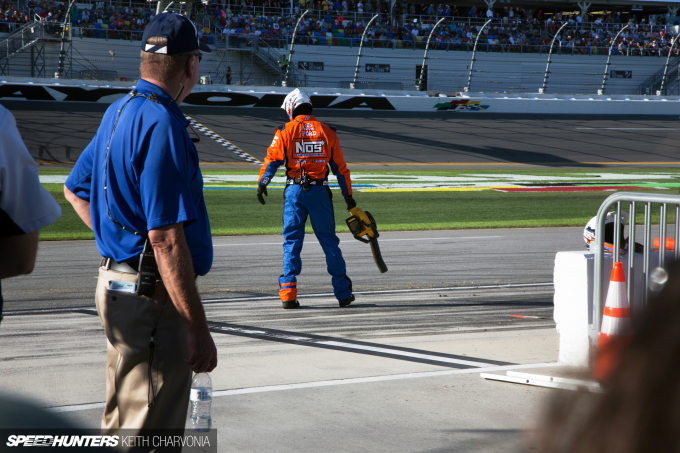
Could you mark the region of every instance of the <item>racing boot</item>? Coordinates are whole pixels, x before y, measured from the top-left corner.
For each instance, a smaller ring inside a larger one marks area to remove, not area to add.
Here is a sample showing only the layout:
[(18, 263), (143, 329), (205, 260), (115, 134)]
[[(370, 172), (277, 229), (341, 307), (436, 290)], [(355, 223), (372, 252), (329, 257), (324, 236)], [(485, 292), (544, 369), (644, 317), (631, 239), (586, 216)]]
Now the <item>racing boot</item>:
[[(340, 307), (344, 307), (348, 306), (355, 300), (355, 296), (351, 293), (349, 297), (342, 300), (338, 300), (339, 304)], [(349, 277), (345, 275), (345, 279), (349, 281), (349, 290), (351, 291), (353, 290), (352, 281)]]
[(293, 300), (295, 301), (282, 301), (283, 310), (284, 309), (295, 309), (300, 307), (299, 301), (297, 300)]
[(297, 284), (295, 281), (291, 282), (281, 282), (281, 278), (285, 276), (282, 274), (279, 279), (279, 284), (280, 286), (279, 293), (282, 303), (283, 309), (295, 309), (300, 307), (299, 301), (297, 299)]
[(353, 294), (348, 297), (348, 298), (341, 300), (338, 301), (340, 307), (344, 307), (348, 306), (355, 300), (355, 296)]

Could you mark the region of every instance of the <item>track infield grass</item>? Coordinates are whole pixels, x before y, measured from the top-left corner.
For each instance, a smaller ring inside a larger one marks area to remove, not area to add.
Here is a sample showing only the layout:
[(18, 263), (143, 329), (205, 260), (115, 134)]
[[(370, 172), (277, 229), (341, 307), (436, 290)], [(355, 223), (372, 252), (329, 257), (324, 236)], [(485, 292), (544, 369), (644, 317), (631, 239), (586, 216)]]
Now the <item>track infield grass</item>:
[[(500, 192), (493, 190), (474, 191), (421, 191), (355, 192), (354, 197), (359, 207), (372, 213), (380, 231), (490, 228), (514, 228), (584, 226), (597, 212), (602, 202), (615, 191), (581, 192)], [(213, 235), (281, 234), (282, 225), (283, 189), (270, 188), (266, 206), (259, 205), (255, 195), (258, 167), (248, 170), (202, 170), (204, 176), (221, 175), (252, 176), (252, 182), (242, 182), (238, 186), (252, 186), (252, 190), (205, 190), (204, 193)], [(410, 176), (434, 176), (457, 177), (486, 175), (501, 179), (506, 175), (551, 176), (558, 178), (596, 173), (640, 175), (638, 182), (647, 180), (642, 176), (660, 173), (678, 175), (671, 182), (680, 182), (680, 169), (649, 169), (637, 170), (591, 169), (506, 170), (372, 171), (352, 171), (353, 175), (375, 175), (391, 177)], [(41, 230), (41, 240), (93, 239), (93, 234), (81, 221), (64, 197), (62, 184), (43, 184), (61, 205), (62, 217), (52, 225)], [(348, 232), (344, 219), (349, 215), (339, 189), (333, 189), (337, 232)], [(635, 192), (678, 194), (677, 186), (666, 189), (635, 190)], [(68, 175), (68, 170), (40, 170), (41, 175)], [(638, 214), (638, 222), (642, 222), (642, 214)], [(306, 230), (312, 232), (309, 221)], [(659, 181), (658, 187), (668, 181)], [(591, 182), (605, 183), (602, 179)], [(620, 185), (628, 181), (615, 181)], [(653, 220), (658, 221), (657, 211)]]

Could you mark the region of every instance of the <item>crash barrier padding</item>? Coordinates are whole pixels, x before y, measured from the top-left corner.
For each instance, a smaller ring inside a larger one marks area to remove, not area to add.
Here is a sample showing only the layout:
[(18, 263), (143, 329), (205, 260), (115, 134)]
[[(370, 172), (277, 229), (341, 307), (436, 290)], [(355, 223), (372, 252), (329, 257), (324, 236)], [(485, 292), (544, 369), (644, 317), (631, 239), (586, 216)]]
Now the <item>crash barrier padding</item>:
[[(568, 251), (557, 253), (555, 258), (554, 275), (554, 318), (559, 336), (559, 362), (565, 365), (587, 367), (592, 365), (597, 344), (589, 334), (594, 318), (593, 300), (595, 253), (591, 251)], [(641, 264), (644, 255), (637, 253), (634, 259), (641, 265), (634, 267), (634, 292), (630, 302), (631, 318), (639, 316), (643, 307), (644, 277)], [(609, 287), (609, 278), (613, 264), (613, 253), (604, 254), (603, 293), (607, 294)], [(659, 251), (650, 253), (650, 269), (657, 268), (659, 261)], [(673, 252), (669, 251), (665, 254), (667, 261), (673, 257)], [(623, 266), (627, 282), (629, 278), (627, 266)], [(622, 259), (627, 260), (627, 255)]]
[[(528, 94), (518, 95), (470, 93), (464, 96), (428, 95), (422, 92), (309, 88), (304, 88), (310, 95), (316, 109), (352, 109), (413, 112), (428, 112), (480, 114), (489, 113), (605, 115), (677, 115), (680, 110), (680, 96), (621, 96)], [(14, 77), (1, 77), (0, 82), (0, 100), (21, 100), (98, 103), (110, 104), (126, 94), (135, 86), (135, 82), (93, 82), (57, 79), (30, 79)], [(285, 96), (291, 89), (283, 87), (238, 87), (222, 85), (197, 85), (184, 101), (184, 105), (214, 107), (280, 107)]]

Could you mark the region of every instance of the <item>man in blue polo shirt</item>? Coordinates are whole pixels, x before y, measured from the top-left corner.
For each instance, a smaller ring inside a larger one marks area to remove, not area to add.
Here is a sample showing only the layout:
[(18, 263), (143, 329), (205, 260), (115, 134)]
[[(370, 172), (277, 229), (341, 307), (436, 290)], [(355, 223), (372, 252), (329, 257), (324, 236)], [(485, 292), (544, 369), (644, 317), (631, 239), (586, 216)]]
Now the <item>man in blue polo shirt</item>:
[(186, 129), (188, 122), (178, 106), (198, 82), (201, 51), (210, 51), (205, 45), (199, 43), (195, 27), (186, 17), (173, 13), (163, 13), (153, 17), (142, 38), (141, 78), (133, 91), (108, 109), (94, 138), (79, 158), (65, 185), (65, 195), (83, 221), (93, 230), (102, 259), (95, 299), (101, 322), (107, 337), (107, 378), (106, 405), (102, 421), (103, 432), (111, 434), (122, 428), (143, 431), (153, 428), (184, 429), (191, 383), (191, 372), (211, 371), (217, 365), (217, 355), (195, 283), (196, 276), (206, 274), (211, 268), (213, 256), (211, 234), (203, 193), (203, 183), (196, 149)]

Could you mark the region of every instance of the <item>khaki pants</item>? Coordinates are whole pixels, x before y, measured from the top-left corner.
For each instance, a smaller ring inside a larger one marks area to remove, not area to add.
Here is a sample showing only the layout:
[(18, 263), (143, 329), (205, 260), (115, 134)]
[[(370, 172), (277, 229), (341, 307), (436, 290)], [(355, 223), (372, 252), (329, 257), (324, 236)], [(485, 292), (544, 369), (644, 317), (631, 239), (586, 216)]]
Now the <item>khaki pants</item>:
[[(101, 426), (103, 435), (113, 435), (120, 429), (144, 430), (153, 429), (185, 429), (192, 374), (183, 358), (188, 357), (187, 329), (161, 281), (157, 282), (154, 296), (148, 297), (108, 289), (110, 280), (135, 283), (137, 275), (100, 268), (96, 294), (96, 304), (101, 323), (107, 335), (106, 404)], [(153, 330), (155, 329), (153, 354), (150, 345)]]

